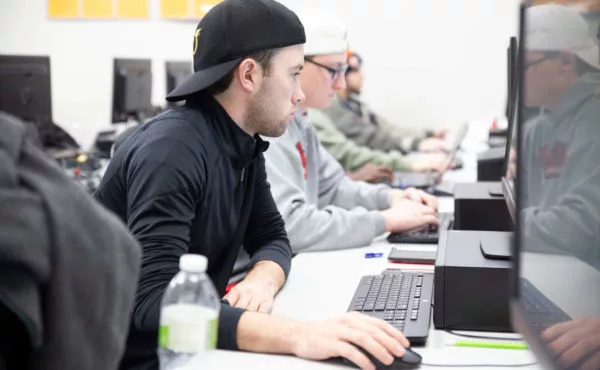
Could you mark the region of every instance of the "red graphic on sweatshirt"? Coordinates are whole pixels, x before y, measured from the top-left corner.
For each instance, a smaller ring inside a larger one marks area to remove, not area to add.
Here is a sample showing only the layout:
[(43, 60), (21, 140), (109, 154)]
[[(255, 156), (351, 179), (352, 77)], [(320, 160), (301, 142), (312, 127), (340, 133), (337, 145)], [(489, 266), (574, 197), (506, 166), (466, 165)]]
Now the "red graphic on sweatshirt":
[(304, 177), (306, 179), (308, 178), (307, 169), (307, 158), (305, 153), (300, 142), (299, 141), (296, 145), (296, 149), (298, 150), (300, 156), (302, 167), (303, 167)]
[(551, 144), (547, 144), (543, 146), (541, 152), (542, 164), (544, 172), (545, 179), (561, 177), (563, 169), (565, 165), (568, 146), (565, 142), (557, 141)]

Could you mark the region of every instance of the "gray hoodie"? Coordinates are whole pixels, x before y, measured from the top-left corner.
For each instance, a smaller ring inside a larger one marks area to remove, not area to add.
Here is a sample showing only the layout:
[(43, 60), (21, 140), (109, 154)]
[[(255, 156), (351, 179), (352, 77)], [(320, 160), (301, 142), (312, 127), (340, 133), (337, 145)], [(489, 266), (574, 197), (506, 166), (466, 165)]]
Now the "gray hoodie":
[(598, 94), (600, 85), (600, 75), (585, 75), (573, 85), (553, 112), (544, 114), (524, 127), (522, 168), (523, 183), (521, 195), (523, 231), (526, 249), (542, 251), (558, 250), (572, 254), (600, 269), (600, 102)]
[(0, 113), (0, 236), (0, 326), (2, 330), (0, 341), (0, 369), (68, 370), (73, 369), (100, 370), (116, 369), (124, 350), (139, 272), (141, 252), (139, 246), (121, 221), (89, 196), (80, 185), (69, 179), (61, 168), (33, 145), (27, 137), (25, 127), (16, 118)]
[(265, 153), (267, 175), (273, 196), (286, 224), (286, 228), (293, 252), (328, 250), (350, 248), (368, 245), (377, 236), (385, 232), (385, 220), (379, 211), (390, 207), (390, 189), (384, 185), (375, 185), (354, 181), (345, 176), (344, 171), (338, 162), (322, 147), (310, 122), (306, 116), (298, 113), (293, 121), (289, 123), (286, 132), (280, 138), (270, 139), (270, 147)]

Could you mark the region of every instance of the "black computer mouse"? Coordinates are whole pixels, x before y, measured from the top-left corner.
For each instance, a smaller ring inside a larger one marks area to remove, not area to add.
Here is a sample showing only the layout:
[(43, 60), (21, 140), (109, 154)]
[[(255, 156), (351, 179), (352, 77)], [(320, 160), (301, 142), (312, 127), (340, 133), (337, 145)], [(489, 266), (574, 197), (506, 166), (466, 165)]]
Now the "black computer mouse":
[[(383, 364), (367, 351), (359, 347), (359, 349), (364, 353), (375, 366), (379, 370), (392, 370), (415, 369), (420, 366), (422, 359), (421, 355), (415, 352), (410, 348), (406, 348), (406, 353), (401, 357), (396, 357), (392, 363), (393, 364), (387, 365)], [(356, 365), (347, 359), (343, 359), (345, 363), (352, 365), (356, 367)]]

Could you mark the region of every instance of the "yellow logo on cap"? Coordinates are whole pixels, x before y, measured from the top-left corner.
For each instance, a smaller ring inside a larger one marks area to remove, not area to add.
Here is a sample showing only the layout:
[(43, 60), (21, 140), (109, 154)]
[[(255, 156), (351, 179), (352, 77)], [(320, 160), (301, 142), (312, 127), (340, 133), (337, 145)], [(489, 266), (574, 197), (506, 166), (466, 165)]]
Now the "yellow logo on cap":
[(195, 55), (197, 53), (198, 49), (198, 38), (200, 34), (202, 29), (200, 28), (198, 29), (197, 29), (194, 35), (194, 42), (193, 55)]

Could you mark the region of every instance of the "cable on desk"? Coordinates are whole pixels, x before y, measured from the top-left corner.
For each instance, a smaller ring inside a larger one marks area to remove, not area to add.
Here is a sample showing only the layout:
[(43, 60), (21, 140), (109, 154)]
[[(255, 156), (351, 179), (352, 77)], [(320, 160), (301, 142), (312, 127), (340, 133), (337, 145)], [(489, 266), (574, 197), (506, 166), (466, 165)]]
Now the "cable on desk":
[(534, 362), (522, 364), (440, 364), (436, 364), (421, 362), (421, 366), (440, 367), (459, 367), (463, 368), (464, 367), (526, 367), (533, 366), (537, 364), (537, 362)]
[(456, 333), (455, 331), (449, 330), (444, 330), (448, 333), (457, 336), (469, 338), (484, 339), (493, 340), (514, 341), (523, 341), (523, 338), (507, 337), (500, 337), (480, 335), (472, 334), (468, 334)]

